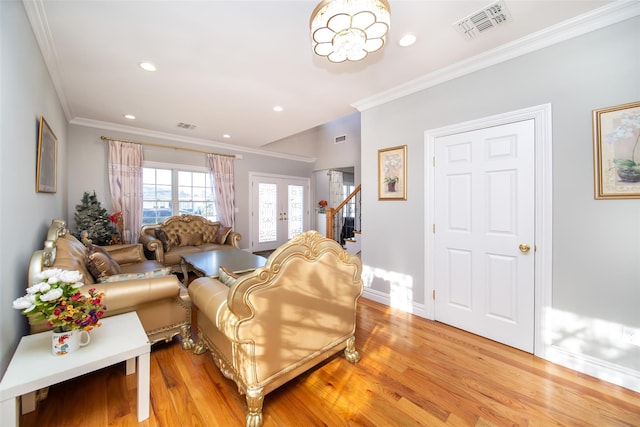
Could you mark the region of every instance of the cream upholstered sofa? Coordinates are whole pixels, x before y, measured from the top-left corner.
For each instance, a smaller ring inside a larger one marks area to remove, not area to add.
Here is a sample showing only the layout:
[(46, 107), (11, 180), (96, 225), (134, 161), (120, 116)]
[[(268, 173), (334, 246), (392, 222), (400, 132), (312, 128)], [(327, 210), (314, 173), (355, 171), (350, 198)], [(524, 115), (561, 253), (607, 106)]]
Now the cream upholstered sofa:
[(171, 267), (173, 272), (181, 272), (181, 255), (205, 251), (233, 248), (239, 248), (240, 234), (227, 227), (223, 227), (219, 222), (210, 221), (201, 216), (184, 214), (177, 216), (173, 216), (158, 224), (146, 225), (141, 228), (139, 242), (144, 246), (147, 257), (154, 259), (165, 266)]
[(246, 426), (260, 426), (262, 422), (262, 410), (264, 395), (343, 349), (347, 359), (355, 363), (360, 359), (355, 347), (356, 305), (363, 289), (361, 258), (346, 252), (335, 241), (322, 237), (317, 231), (308, 231), (299, 235), (272, 253), (263, 267), (236, 279), (230, 279), (229, 287), (216, 279), (207, 277), (194, 280), (188, 290), (197, 314), (198, 338), (195, 351), (199, 353), (210, 349), (215, 362), (225, 376), (236, 382), (240, 393), (245, 394), (248, 407)]
[[(31, 258), (29, 269), (29, 286), (37, 282), (36, 274), (48, 268), (56, 268), (64, 270), (79, 270), (86, 284), (100, 292), (104, 292), (103, 302), (107, 307), (105, 317), (136, 311), (151, 343), (163, 340), (168, 341), (177, 335), (181, 335), (183, 348), (192, 349), (194, 345), (191, 335), (191, 303), (187, 292), (175, 275), (160, 271), (163, 267), (158, 262), (146, 260), (141, 244), (104, 246), (121, 272), (100, 280), (115, 280), (97, 284), (90, 270), (91, 254), (87, 247), (70, 233), (64, 220), (55, 219), (49, 227), (43, 250), (35, 251)], [(31, 334), (49, 329), (46, 322), (30, 323)]]

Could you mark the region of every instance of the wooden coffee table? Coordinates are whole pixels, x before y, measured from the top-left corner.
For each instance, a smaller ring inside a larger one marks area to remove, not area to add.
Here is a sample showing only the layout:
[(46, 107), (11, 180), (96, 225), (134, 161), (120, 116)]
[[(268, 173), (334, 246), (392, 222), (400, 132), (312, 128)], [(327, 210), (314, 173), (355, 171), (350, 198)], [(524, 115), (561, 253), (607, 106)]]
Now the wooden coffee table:
[(18, 410), (20, 397), (22, 396), (22, 414), (35, 409), (35, 391), (126, 360), (126, 375), (136, 373), (136, 359), (138, 366), (137, 400), (138, 422), (149, 418), (150, 378), (150, 343), (136, 313), (131, 312), (102, 319), (102, 326), (91, 331), (91, 343), (70, 354), (62, 356), (54, 356), (51, 351), (51, 331), (26, 336), (22, 337), (0, 385), (0, 425), (4, 427), (17, 426), (19, 422)]
[(219, 275), (219, 270), (222, 266), (236, 274), (240, 274), (252, 271), (263, 266), (266, 262), (266, 258), (235, 248), (231, 248), (212, 251), (208, 251), (190, 254), (181, 255), (181, 267), (184, 279), (183, 282), (186, 287), (188, 284), (188, 273), (193, 272), (199, 277), (210, 277), (217, 278)]

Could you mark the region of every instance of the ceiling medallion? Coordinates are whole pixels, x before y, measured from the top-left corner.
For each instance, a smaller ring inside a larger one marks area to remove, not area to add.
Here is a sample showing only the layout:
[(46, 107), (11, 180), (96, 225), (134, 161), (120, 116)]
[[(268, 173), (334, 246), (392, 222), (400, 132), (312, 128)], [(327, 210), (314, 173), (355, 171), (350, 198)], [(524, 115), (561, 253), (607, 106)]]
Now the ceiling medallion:
[(310, 24), (313, 49), (317, 55), (325, 57), (332, 62), (357, 61), (366, 57), (368, 53), (377, 51), (382, 48), (385, 42), (385, 37), (390, 27), (390, 7), (387, 0), (323, 0), (314, 10), (310, 20)]

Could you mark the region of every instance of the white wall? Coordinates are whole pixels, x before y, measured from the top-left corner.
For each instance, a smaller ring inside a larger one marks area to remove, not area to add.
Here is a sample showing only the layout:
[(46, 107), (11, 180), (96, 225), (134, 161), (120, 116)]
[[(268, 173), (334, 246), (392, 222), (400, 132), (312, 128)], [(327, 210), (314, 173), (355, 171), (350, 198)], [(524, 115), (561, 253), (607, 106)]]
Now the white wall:
[[(356, 112), (305, 132), (268, 144), (262, 147), (271, 151), (316, 157), (311, 185), (312, 189), (311, 199), (312, 209), (314, 212), (319, 200), (329, 200), (329, 186), (327, 170), (352, 167), (354, 172), (352, 183), (360, 184), (361, 168), (361, 134), (360, 113)], [(336, 136), (346, 135), (346, 141), (339, 144), (334, 143)], [(312, 214), (311, 223), (311, 228), (317, 228), (316, 216)]]
[[(273, 142), (261, 147), (270, 151), (308, 156), (312, 156), (316, 158), (314, 170), (333, 169), (345, 167), (355, 167), (357, 176), (360, 176), (360, 149), (361, 135), (360, 112), (355, 112), (348, 115), (304, 132)], [(346, 142), (335, 144), (335, 137), (342, 135), (346, 136)]]
[[(468, 75), (362, 112), (363, 236), (367, 237), (362, 252), (363, 265), (391, 273), (411, 289), (409, 306), (425, 304), (424, 260), (429, 256), (424, 249), (425, 190), (424, 185), (424, 131), (532, 106), (551, 103), (553, 112), (553, 322), (550, 326), (553, 347), (566, 354), (631, 370), (633, 375), (640, 373), (640, 348), (621, 343), (622, 325), (639, 328), (638, 304), (640, 297), (640, 200), (593, 200), (592, 110), (640, 100), (640, 36), (640, 18), (635, 18)], [(377, 201), (375, 184), (377, 177), (377, 149), (404, 144), (408, 145), (408, 201)], [(386, 295), (393, 303), (396, 284), (382, 273), (372, 277), (367, 286)], [(408, 301), (395, 301), (405, 306)]]
[[(12, 301), (23, 294), (27, 284), (27, 275), (29, 260), (33, 251), (42, 247), (48, 225), (52, 218), (66, 217), (67, 143), (66, 120), (27, 18), (21, 1), (4, 1), (0, 2), (0, 39), (2, 43), (0, 51), (0, 264), (0, 274), (3, 290), (0, 294), (0, 372), (4, 372), (21, 336), (28, 332), (27, 318), (12, 308)], [(43, 114), (58, 139), (58, 159), (57, 194), (37, 193), (35, 189), (37, 150), (38, 121)]]

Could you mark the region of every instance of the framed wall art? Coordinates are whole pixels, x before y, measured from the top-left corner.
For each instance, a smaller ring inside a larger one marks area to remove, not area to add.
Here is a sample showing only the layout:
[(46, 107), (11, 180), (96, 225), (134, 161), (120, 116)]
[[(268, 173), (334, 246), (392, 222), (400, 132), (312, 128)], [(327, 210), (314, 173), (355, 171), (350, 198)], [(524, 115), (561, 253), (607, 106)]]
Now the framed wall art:
[(407, 145), (378, 150), (378, 200), (407, 200)]
[(39, 126), (36, 177), (36, 192), (55, 193), (57, 189), (57, 139), (54, 133), (46, 121), (41, 115)]
[(595, 190), (595, 199), (640, 198), (640, 102), (635, 102), (592, 111), (593, 113), (594, 174)]

